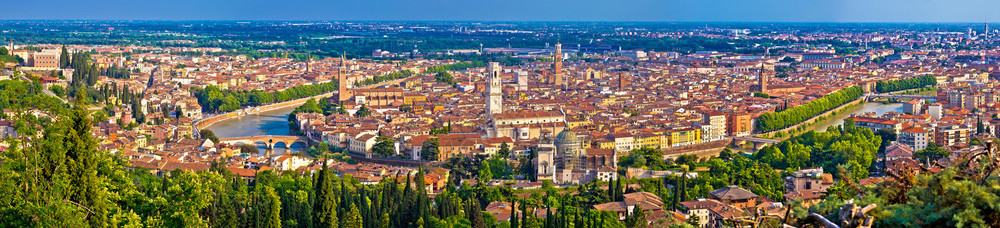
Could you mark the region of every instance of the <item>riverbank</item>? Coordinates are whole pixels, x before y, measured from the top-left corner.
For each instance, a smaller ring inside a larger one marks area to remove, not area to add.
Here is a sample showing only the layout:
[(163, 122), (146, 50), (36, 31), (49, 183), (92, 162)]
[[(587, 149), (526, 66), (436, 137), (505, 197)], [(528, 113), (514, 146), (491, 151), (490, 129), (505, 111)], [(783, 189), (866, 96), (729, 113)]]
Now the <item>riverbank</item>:
[[(230, 119), (250, 115), (267, 112), (275, 110), (289, 108), (293, 109), (300, 106), (310, 99), (320, 99), (329, 97), (335, 94), (337, 92), (335, 91), (314, 96), (292, 100), (256, 107), (247, 107), (234, 111), (196, 120), (194, 124), (193, 135), (197, 135), (201, 128), (202, 129), (208, 128), (216, 123)], [(413, 77), (409, 77), (383, 82), (356, 88), (359, 89), (368, 89), (388, 85), (400, 83)], [(289, 111), (284, 114), (286, 115), (292, 111)]]
[(759, 137), (782, 140), (788, 138), (796, 133), (801, 132), (808, 132), (806, 131), (801, 131), (800, 127), (804, 126), (808, 126), (813, 123), (818, 121), (822, 118), (834, 115), (847, 108), (849, 108), (861, 103), (865, 103), (863, 96), (851, 102), (846, 103), (839, 106), (833, 109), (829, 110), (800, 123), (784, 128), (780, 130), (765, 133), (758, 135)]

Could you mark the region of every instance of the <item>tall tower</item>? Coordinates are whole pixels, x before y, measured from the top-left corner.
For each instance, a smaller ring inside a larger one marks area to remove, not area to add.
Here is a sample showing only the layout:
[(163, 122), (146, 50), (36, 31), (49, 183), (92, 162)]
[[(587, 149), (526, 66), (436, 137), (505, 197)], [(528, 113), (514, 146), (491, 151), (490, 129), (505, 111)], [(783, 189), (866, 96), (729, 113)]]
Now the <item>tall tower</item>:
[(984, 20), (984, 38), (985, 36), (984, 40), (988, 40), (989, 39), (989, 35), (988, 22)]
[(346, 55), (341, 54), (343, 55), (340, 61), (340, 65), (338, 71), (338, 101), (342, 104), (351, 98), (353, 94), (347, 87), (347, 74)]
[(563, 84), (562, 64), (563, 58), (563, 54), (561, 48), (562, 47), (561, 43), (555, 43), (555, 51), (553, 56), (554, 70), (553, 68), (554, 79), (552, 83), (555, 85), (559, 85)]
[(498, 113), (502, 113), (503, 110), (502, 105), (502, 96), (501, 85), (500, 70), (501, 68), (499, 62), (489, 62), (486, 68), (487, 91), (488, 101), (486, 105), (488, 111), (488, 115), (491, 116)]
[(767, 93), (767, 87), (768, 79), (766, 75), (764, 73), (764, 64), (765, 63), (761, 62), (761, 66), (759, 70), (759, 77), (758, 75), (760, 91), (759, 92), (763, 93)]
[(627, 82), (626, 77), (627, 73), (623, 71), (620, 71), (619, 74), (619, 90), (625, 90), (628, 83)]

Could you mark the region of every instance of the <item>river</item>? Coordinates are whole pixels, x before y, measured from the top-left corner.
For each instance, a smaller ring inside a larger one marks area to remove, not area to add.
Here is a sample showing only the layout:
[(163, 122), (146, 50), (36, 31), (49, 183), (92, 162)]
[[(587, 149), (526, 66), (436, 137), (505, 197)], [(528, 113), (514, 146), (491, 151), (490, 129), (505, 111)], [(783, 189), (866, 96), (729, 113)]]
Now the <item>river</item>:
[(852, 114), (870, 112), (874, 112), (880, 115), (889, 112), (903, 112), (903, 103), (898, 103), (884, 104), (880, 102), (868, 102), (852, 108), (848, 111), (844, 111), (817, 123), (814, 126), (816, 131), (824, 132), (830, 126), (836, 126), (844, 124), (844, 119), (850, 117)]
[[(208, 129), (214, 132), (216, 136), (220, 138), (249, 136), (262, 135), (290, 135), (290, 131), (288, 126), (287, 115), (293, 111), (296, 107), (289, 107), (236, 118), (218, 122), (208, 127)], [(299, 144), (295, 144), (291, 146), (291, 152), (305, 151), (305, 147)], [(286, 152), (284, 147), (279, 145), (271, 151), (275, 154), (282, 154)], [(266, 146), (262, 144), (256, 145), (262, 153), (266, 151)]]

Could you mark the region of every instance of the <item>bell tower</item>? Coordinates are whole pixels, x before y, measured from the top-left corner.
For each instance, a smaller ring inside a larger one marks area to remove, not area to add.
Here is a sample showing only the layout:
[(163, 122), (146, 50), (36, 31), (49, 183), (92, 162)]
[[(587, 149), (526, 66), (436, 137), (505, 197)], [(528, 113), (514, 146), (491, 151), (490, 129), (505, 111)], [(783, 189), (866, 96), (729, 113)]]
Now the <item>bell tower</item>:
[(553, 57), (553, 61), (554, 67), (553, 71), (554, 77), (552, 84), (555, 85), (563, 85), (563, 76), (562, 69), (563, 55), (561, 47), (562, 47), (561, 43), (556, 43), (554, 52)]
[(346, 55), (342, 53), (342, 56), (340, 60), (340, 65), (338, 69), (338, 76), (337, 74), (338, 82), (338, 101), (342, 104), (353, 97), (353, 94), (347, 86), (347, 74)]
[(487, 90), (488, 101), (486, 105), (488, 111), (488, 115), (491, 116), (498, 113), (502, 113), (503, 110), (502, 101), (501, 80), (500, 75), (501, 65), (497, 62), (489, 62), (486, 68), (486, 72)]

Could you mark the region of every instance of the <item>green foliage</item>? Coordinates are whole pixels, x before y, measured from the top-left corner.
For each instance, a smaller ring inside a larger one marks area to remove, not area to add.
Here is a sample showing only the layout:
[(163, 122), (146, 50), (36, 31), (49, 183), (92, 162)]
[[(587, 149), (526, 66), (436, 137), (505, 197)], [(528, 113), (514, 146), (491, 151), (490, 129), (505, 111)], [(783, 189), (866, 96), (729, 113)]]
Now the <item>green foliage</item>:
[(259, 148), (256, 146), (252, 144), (241, 144), (240, 147), (240, 152), (244, 154), (256, 155), (260, 154)]
[(61, 86), (57, 85), (53, 85), (49, 87), (50, 91), (58, 97), (64, 97), (65, 95), (65, 89)]
[(400, 79), (412, 76), (414, 73), (408, 70), (404, 70), (400, 71), (392, 72), (385, 75), (376, 75), (361, 81), (356, 82), (354, 86), (360, 87), (366, 85), (370, 85), (393, 80)]
[[(474, 61), (472, 62), (458, 63), (454, 64), (428, 67), (424, 72), (427, 73), (439, 73), (436, 75), (440, 75), (440, 73), (445, 73), (447, 77), (452, 77), (448, 71), (453, 71), (485, 66), (485, 63), (481, 61)], [(441, 80), (437, 82), (442, 82)]]
[(986, 179), (986, 183), (978, 183), (969, 179), (958, 173), (953, 169), (945, 169), (941, 172), (928, 175), (921, 175), (916, 178), (913, 187), (904, 194), (908, 200), (904, 203), (888, 205), (883, 209), (887, 212), (875, 220), (877, 224), (887, 227), (995, 227), (1000, 226), (1000, 187), (1000, 179), (995, 174)]
[(215, 86), (208, 86), (204, 89), (196, 87), (192, 88), (192, 93), (198, 100), (203, 109), (210, 112), (230, 112), (248, 106), (259, 106), (273, 103), (314, 96), (334, 91), (338, 88), (336, 80), (331, 82), (303, 85), (273, 92), (266, 92), (258, 90), (252, 90), (248, 91), (240, 90), (227, 90), (223, 91)]
[(644, 147), (642, 148), (632, 150), (628, 155), (619, 159), (618, 164), (621, 167), (630, 167), (645, 168), (653, 170), (666, 170), (674, 167), (667, 164), (663, 159), (663, 152), (657, 149)]
[(490, 167), (488, 162), (483, 162), (485, 163), (481, 163), (477, 177), (478, 182), (485, 183), (491, 181), (493, 176), (492, 171)]
[(753, 96), (755, 97), (766, 98), (771, 98), (770, 95), (766, 94), (767, 93), (757, 92), (753, 92)]
[(911, 89), (918, 88), (926, 86), (934, 86), (937, 82), (936, 78), (932, 75), (929, 74), (924, 76), (905, 79), (892, 80), (887, 82), (881, 81), (876, 82), (876, 92), (883, 93), (892, 92)]
[(365, 106), (367, 105), (361, 105), (361, 107), (355, 112), (354, 117), (361, 118), (370, 116), (372, 113), (372, 111)]
[(353, 204), (351, 204), (350, 210), (345, 219), (343, 228), (362, 228), (363, 226), (363, 219), (357, 206)]
[(391, 138), (383, 136), (376, 137), (376, 142), (371, 149), (373, 153), (379, 155), (383, 157), (391, 157), (396, 155), (395, 151), (394, 140)]
[(827, 95), (821, 98), (815, 99), (805, 104), (774, 113), (763, 113), (757, 118), (756, 125), (756, 129), (761, 132), (769, 132), (782, 129), (805, 121), (810, 118), (849, 102), (853, 101), (861, 97), (864, 92), (859, 86), (853, 86)]
[(421, 147), (421, 153), (420, 157), (424, 160), (428, 160), (433, 161), (439, 160), (439, 142), (438, 138), (430, 138), (423, 143)]
[(221, 141), (220, 140), (214, 133), (214, 132), (208, 129), (202, 129), (199, 131), (199, 135), (204, 139), (208, 139), (210, 140), (214, 143), (218, 143)]
[(930, 141), (925, 149), (919, 150), (914, 153), (914, 158), (926, 163), (929, 159), (933, 161), (951, 156), (951, 151), (949, 151), (939, 147), (936, 143)]
[(435, 81), (441, 83), (449, 84), (453, 84), (456, 83), (453, 76), (448, 72), (447, 71), (443, 71), (436, 74), (435, 75)]
[[(853, 121), (847, 120), (843, 126), (835, 127), (831, 126), (826, 132), (817, 132), (811, 131), (763, 148), (753, 155), (753, 159), (768, 164), (777, 169), (821, 167), (828, 171), (837, 171), (837, 165), (844, 164), (848, 165), (851, 173), (855, 177), (863, 178), (868, 176), (868, 171), (873, 164), (882, 139), (867, 128), (855, 127)], [(834, 176), (839, 177), (835, 172)]]

